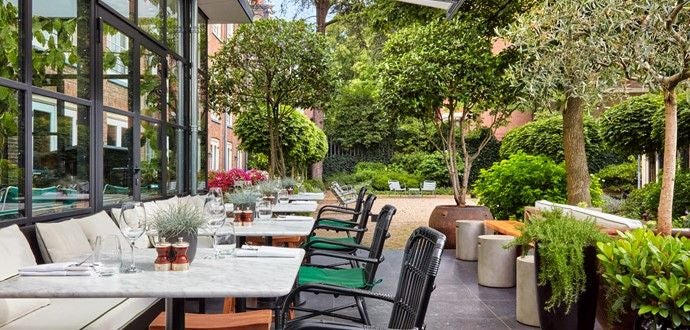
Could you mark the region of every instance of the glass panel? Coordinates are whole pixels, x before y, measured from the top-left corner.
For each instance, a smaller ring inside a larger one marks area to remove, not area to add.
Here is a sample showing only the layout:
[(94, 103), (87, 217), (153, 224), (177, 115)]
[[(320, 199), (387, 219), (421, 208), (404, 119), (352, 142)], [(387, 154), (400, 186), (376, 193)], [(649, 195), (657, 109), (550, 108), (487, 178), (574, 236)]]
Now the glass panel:
[(141, 114), (152, 117), (157, 119), (161, 119), (162, 101), (161, 79), (162, 73), (162, 57), (142, 46), (141, 49), (141, 65), (140, 70), (141, 74), (140, 79), (140, 100)]
[(167, 166), (168, 180), (167, 189), (168, 195), (173, 195), (179, 193), (181, 193), (184, 186), (183, 158), (184, 142), (184, 130), (180, 128), (168, 127), (168, 130), (166, 138), (167, 153), (167, 159), (168, 163)]
[(0, 32), (0, 45), (4, 48), (0, 52), (0, 77), (15, 80), (19, 79), (21, 73), (20, 69), (19, 28), (19, 12), (17, 0), (0, 0)]
[(4, 109), (0, 113), (0, 221), (2, 220), (20, 217), (24, 215), (24, 208), (22, 200), (24, 196), (23, 179), (24, 181), (23, 164), (24, 156), (23, 152), (24, 148), (19, 137), (24, 135), (18, 123), (22, 121), (22, 113), (19, 102), (21, 93), (15, 90), (4, 87), (0, 87), (0, 109)]
[(133, 193), (132, 187), (133, 181), (132, 177), (133, 159), (133, 122), (132, 118), (114, 113), (104, 112), (103, 127), (103, 177), (104, 181), (103, 192), (103, 204), (106, 205), (118, 204), (132, 199)]
[(72, 96), (84, 98), (89, 98), (90, 94), (89, 86), (90, 46), (89, 38), (90, 18), (90, 0), (74, 0), (52, 1), (32, 1), (33, 15), (32, 21), (33, 31), (32, 47), (33, 75), (33, 85)]
[(208, 30), (207, 21), (200, 13), (198, 16), (197, 33), (198, 31), (198, 43), (196, 55), (196, 61), (200, 70), (206, 72), (208, 68)]
[(207, 78), (203, 73), (199, 72), (197, 76), (198, 83), (197, 98), (197, 123), (198, 127), (197, 156), (197, 191), (205, 191), (208, 169), (208, 165), (207, 161), (208, 157), (208, 146), (207, 141), (208, 136), (207, 131), (207, 110), (206, 85)]
[(132, 9), (132, 2), (135, 0), (99, 0), (104, 3), (126, 18), (128, 18), (134, 22), (134, 12)]
[(132, 111), (132, 96), (131, 83), (132, 77), (130, 68), (132, 61), (133, 53), (131, 48), (132, 42), (131, 38), (109, 25), (104, 23), (103, 36), (104, 43), (103, 56), (103, 105), (125, 111)]
[(156, 39), (161, 40), (162, 34), (163, 11), (162, 6), (164, 2), (159, 0), (138, 0), (138, 25), (143, 31), (147, 32)]
[(167, 45), (169, 49), (181, 55), (183, 53), (182, 49), (183, 31), (182, 17), (181, 13), (183, 12), (182, 7), (182, 1), (178, 0), (167, 0)]
[(32, 189), (33, 215), (51, 214), (71, 209), (89, 207), (89, 114), (88, 107), (37, 95), (33, 95), (32, 99), (33, 121), (33, 156)]
[(161, 176), (160, 174), (162, 169), (161, 146), (159, 142), (159, 124), (146, 121), (141, 121), (141, 148), (140, 152), (141, 172), (141, 199), (149, 199), (161, 196)]
[(168, 74), (168, 118), (168, 122), (184, 125), (184, 120), (183, 103), (182, 84), (184, 77), (184, 66), (182, 62), (175, 60), (172, 56), (168, 56), (168, 63), (169, 67)]

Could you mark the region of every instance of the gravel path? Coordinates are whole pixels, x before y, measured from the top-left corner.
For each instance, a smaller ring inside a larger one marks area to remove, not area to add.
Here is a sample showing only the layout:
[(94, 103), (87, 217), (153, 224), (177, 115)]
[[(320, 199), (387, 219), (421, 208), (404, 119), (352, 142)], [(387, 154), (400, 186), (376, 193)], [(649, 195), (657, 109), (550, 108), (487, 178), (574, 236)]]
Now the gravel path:
[[(452, 196), (446, 195), (438, 195), (436, 196), (379, 196), (375, 202), (372, 212), (378, 213), (384, 205), (389, 204), (395, 206), (397, 211), (393, 218), (390, 229), (391, 236), (386, 242), (385, 248), (389, 249), (403, 249), (409, 236), (414, 229), (420, 226), (427, 226), (428, 222), (429, 216), (434, 208), (439, 205), (455, 204)], [(370, 231), (365, 235), (364, 244), (369, 244), (375, 223), (368, 225)], [(336, 204), (335, 198), (328, 198), (321, 203), (324, 204)], [(323, 232), (323, 236), (333, 236), (332, 232)], [(469, 200), (468, 204), (474, 204), (474, 200)]]

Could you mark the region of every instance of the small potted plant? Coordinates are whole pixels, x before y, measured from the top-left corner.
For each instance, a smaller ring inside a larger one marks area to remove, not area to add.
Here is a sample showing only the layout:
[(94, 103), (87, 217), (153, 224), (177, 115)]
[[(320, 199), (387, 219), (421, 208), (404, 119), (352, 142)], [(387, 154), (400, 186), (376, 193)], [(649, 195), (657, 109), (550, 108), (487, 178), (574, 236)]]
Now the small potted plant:
[(594, 327), (598, 286), (598, 278), (596, 272), (596, 242), (609, 240), (608, 236), (602, 233), (593, 221), (580, 221), (557, 210), (544, 213), (536, 217), (524, 226), (521, 236), (512, 241), (511, 246), (519, 245), (523, 246), (523, 252), (527, 252), (531, 244), (535, 244), (535, 264), (537, 280), (537, 296), (540, 324), (543, 329), (590, 329)]
[(255, 206), (257, 201), (261, 196), (257, 193), (252, 191), (246, 190), (239, 190), (241, 191), (234, 192), (227, 195), (227, 201), (233, 205), (234, 219), (237, 222), (241, 224), (252, 222), (254, 217)]
[(637, 329), (690, 329), (690, 240), (684, 237), (667, 236), (656, 234), (651, 229), (638, 229), (619, 234), (619, 239), (597, 245), (602, 277), (609, 305), (609, 319), (615, 321), (630, 311), (636, 312), (637, 318), (635, 322)]
[(205, 223), (202, 210), (196, 207), (186, 204), (176, 204), (163, 208), (153, 216), (153, 222), (158, 238), (172, 243), (177, 242), (180, 236), (185, 241), (189, 243), (188, 257), (191, 262), (194, 258), (196, 252), (197, 242), (197, 237), (198, 229), (202, 227)]
[(261, 182), (256, 186), (263, 199), (269, 201), (273, 204), (275, 204), (276, 198), (276, 193), (281, 187), (280, 180), (269, 180)]
[(286, 177), (281, 179), (281, 185), (283, 189), (286, 189), (289, 195), (296, 193), (297, 181), (291, 178)]

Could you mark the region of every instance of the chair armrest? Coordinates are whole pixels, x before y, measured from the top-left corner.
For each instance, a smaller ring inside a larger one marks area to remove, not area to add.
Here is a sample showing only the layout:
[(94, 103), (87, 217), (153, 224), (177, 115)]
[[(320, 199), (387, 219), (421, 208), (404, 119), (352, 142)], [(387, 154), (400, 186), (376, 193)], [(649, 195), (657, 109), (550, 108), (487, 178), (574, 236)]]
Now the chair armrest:
[(343, 231), (352, 232), (366, 232), (367, 230), (366, 228), (362, 228), (354, 227), (350, 228), (342, 227), (327, 225), (316, 225), (313, 230), (320, 229), (329, 230), (333, 230), (337, 232), (345, 232)]
[(317, 219), (322, 217), (323, 213), (328, 212), (339, 213), (344, 214), (357, 215), (361, 213), (361, 212), (348, 208), (338, 209), (326, 208), (326, 206), (325, 206), (321, 208), (317, 214)]
[(306, 250), (311, 249), (313, 244), (320, 243), (325, 243), (344, 247), (348, 248), (364, 250), (369, 251), (370, 248), (362, 245), (343, 242), (318, 238), (320, 239), (313, 240), (306, 243), (303, 247)]
[(379, 264), (384, 261), (385, 258), (382, 255), (380, 259), (377, 259), (366, 257), (349, 254), (322, 250), (312, 250), (307, 253), (308, 257), (315, 256), (323, 256), (340, 259), (344, 259), (349, 260), (362, 262), (366, 263)]

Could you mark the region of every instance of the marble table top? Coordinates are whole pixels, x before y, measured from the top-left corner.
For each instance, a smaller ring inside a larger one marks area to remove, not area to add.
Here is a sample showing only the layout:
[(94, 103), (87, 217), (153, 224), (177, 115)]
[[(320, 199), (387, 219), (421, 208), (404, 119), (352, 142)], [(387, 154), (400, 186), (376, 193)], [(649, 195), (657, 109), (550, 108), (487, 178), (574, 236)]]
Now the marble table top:
[(295, 200), (306, 201), (320, 201), (325, 199), (325, 195), (322, 191), (318, 193), (299, 193), (291, 195), (289, 195), (289, 200), (291, 201)]
[[(287, 236), (305, 236), (310, 234), (316, 220), (281, 220), (277, 218), (271, 218), (271, 220), (263, 220), (255, 219), (253, 222), (242, 225), (235, 223), (233, 224), (235, 236), (250, 237)], [(228, 224), (218, 229), (217, 234), (222, 235), (230, 232), (231, 229)], [(211, 236), (211, 232), (204, 229), (199, 229), (199, 236)]]
[(272, 211), (276, 213), (310, 213), (316, 211), (318, 204), (314, 202), (315, 203), (278, 203), (273, 206)]
[(199, 248), (189, 271), (177, 272), (157, 272), (153, 270), (153, 262), (156, 254), (154, 249), (136, 249), (137, 265), (144, 272), (133, 274), (116, 274), (109, 277), (85, 276), (28, 277), (16, 276), (0, 282), (0, 298), (100, 298), (119, 297), (158, 298), (241, 297), (276, 297), (288, 294), (292, 288), (304, 255), (303, 249), (295, 249), (296, 258), (234, 257), (227, 257), (223, 259), (203, 259), (212, 254), (212, 249)]

